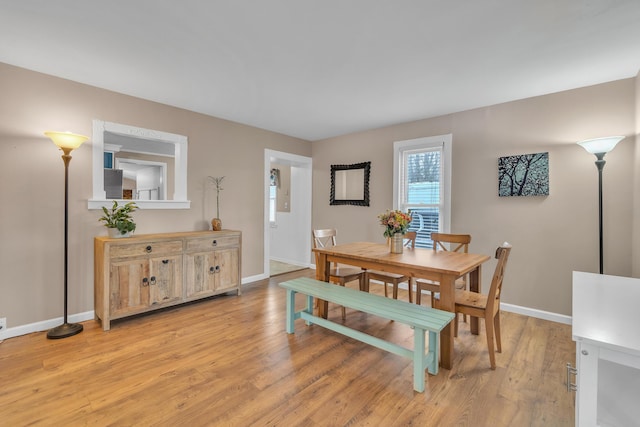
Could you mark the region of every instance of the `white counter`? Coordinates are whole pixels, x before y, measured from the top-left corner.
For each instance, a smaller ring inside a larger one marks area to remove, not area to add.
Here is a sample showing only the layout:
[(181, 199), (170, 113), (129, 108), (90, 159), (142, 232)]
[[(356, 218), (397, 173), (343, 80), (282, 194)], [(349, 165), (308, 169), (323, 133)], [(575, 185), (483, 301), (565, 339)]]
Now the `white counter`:
[(640, 426), (640, 279), (579, 272), (573, 272), (573, 318), (572, 335), (576, 345), (577, 383), (576, 406), (576, 426)]

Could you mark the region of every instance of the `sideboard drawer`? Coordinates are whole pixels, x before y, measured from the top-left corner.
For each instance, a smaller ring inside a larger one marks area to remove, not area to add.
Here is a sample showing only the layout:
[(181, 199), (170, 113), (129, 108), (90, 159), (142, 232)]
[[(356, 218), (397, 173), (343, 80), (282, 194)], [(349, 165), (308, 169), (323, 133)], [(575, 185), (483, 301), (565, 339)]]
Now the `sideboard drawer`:
[(238, 246), (240, 243), (240, 237), (236, 235), (231, 236), (214, 236), (206, 238), (189, 239), (186, 243), (186, 251), (196, 251), (209, 250), (228, 247)]
[(183, 247), (183, 240), (174, 240), (172, 241), (165, 241), (149, 242), (129, 244), (115, 245), (111, 247), (110, 256), (112, 258), (118, 258), (139, 256), (161, 254), (178, 254), (182, 253)]

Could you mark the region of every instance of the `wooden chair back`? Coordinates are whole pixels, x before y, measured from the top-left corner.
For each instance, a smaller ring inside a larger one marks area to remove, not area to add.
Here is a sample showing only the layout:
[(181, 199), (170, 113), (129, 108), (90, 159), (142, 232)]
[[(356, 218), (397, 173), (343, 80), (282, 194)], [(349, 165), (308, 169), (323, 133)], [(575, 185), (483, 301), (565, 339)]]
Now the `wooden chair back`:
[(499, 311), (500, 305), (500, 300), (504, 274), (505, 270), (512, 246), (505, 241), (501, 246), (496, 249), (495, 257), (498, 261), (492, 280), (490, 289), (487, 298), (487, 304), (486, 309), (488, 312), (495, 313)]
[(413, 249), (415, 249), (415, 244), (417, 236), (417, 232), (413, 231), (409, 231), (404, 234), (403, 239), (403, 245), (408, 248)]
[[(313, 248), (322, 248), (329, 247), (337, 245), (337, 238), (336, 240), (337, 233), (337, 229), (318, 229), (312, 231), (313, 241)], [(318, 254), (314, 252), (316, 259), (316, 264), (318, 261)], [(334, 266), (338, 265), (334, 263)]]
[[(347, 282), (358, 280), (360, 290), (365, 290), (365, 272), (363, 269), (347, 267), (348, 268), (340, 267), (334, 261), (333, 266), (329, 273), (329, 280), (344, 287)], [(312, 231), (313, 241), (313, 248), (323, 248), (335, 246), (337, 243), (337, 229), (317, 229)], [(343, 305), (341, 309), (343, 319), (346, 319), (346, 311)], [(314, 251), (316, 265), (318, 265), (319, 259), (319, 255)], [(316, 304), (318, 301), (316, 298)]]
[(314, 248), (321, 248), (334, 246), (338, 243), (336, 243), (337, 229), (318, 229), (312, 231)]
[(433, 242), (433, 249), (447, 251), (468, 253), (468, 246), (471, 241), (471, 235), (467, 234), (432, 233), (431, 234), (431, 238)]

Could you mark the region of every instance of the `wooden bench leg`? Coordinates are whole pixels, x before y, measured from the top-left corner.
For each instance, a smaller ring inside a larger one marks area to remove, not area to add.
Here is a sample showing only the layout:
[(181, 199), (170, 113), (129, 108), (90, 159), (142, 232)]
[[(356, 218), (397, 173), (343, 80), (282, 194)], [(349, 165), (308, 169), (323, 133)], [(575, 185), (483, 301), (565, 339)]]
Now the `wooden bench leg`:
[(428, 366), (428, 370), (430, 374), (434, 375), (438, 375), (439, 363), (439, 353), (440, 355), (439, 345), (440, 341), (438, 332), (429, 331), (429, 353), (433, 354), (433, 357), (431, 361)]
[[(314, 298), (311, 296), (307, 296), (307, 304), (306, 309), (305, 311), (310, 314), (313, 315), (314, 305)], [(310, 323), (308, 320), (304, 322), (307, 326), (311, 325), (311, 321)]]
[(425, 333), (424, 329), (414, 328), (414, 344), (413, 357), (414, 379), (414, 390), (420, 392), (424, 392), (425, 388)]
[(290, 289), (287, 289), (286, 310), (286, 330), (288, 334), (293, 334), (295, 329), (294, 325), (295, 317), (294, 310), (295, 312), (295, 296), (296, 292)]
[(414, 390), (420, 392), (424, 392), (425, 388), (425, 368), (431, 375), (438, 375), (439, 363), (438, 357), (439, 353), (438, 342), (439, 344), (439, 335), (437, 332), (429, 331), (429, 341), (428, 352), (425, 356), (425, 336), (426, 330), (415, 328), (414, 333), (414, 349), (413, 356), (414, 378)]

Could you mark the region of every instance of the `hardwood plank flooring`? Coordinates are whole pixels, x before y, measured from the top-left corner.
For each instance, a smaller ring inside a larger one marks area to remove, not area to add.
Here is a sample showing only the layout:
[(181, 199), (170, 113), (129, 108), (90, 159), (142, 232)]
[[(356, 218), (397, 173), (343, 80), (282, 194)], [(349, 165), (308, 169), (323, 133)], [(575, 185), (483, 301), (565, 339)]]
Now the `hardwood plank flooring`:
[[(297, 320), (295, 335), (285, 333), (285, 292), (276, 283), (300, 276), (313, 277), (314, 271), (302, 270), (244, 286), (242, 296), (226, 295), (112, 323), (112, 330), (103, 332), (98, 321), (85, 322), (82, 334), (61, 340), (47, 340), (44, 332), (12, 338), (0, 343), (0, 426), (54, 425), (63, 426), (383, 426), (572, 426), (574, 422), (574, 394), (565, 392), (565, 363), (576, 361), (570, 326), (502, 312), (503, 353), (497, 353), (497, 370), (490, 371), (483, 324), (479, 336), (470, 335), (467, 324), (461, 323), (453, 370), (441, 370), (437, 376), (428, 376), (425, 393), (414, 393), (411, 361), (316, 326), (309, 327)], [(347, 309), (347, 325), (406, 346), (412, 346), (412, 331), (406, 326)], [(329, 317), (340, 322), (340, 307), (330, 305)], [(372, 285), (372, 292), (382, 294), (382, 287)], [(401, 290), (399, 298), (407, 300), (406, 291)], [(295, 303), (304, 305), (302, 297)]]

